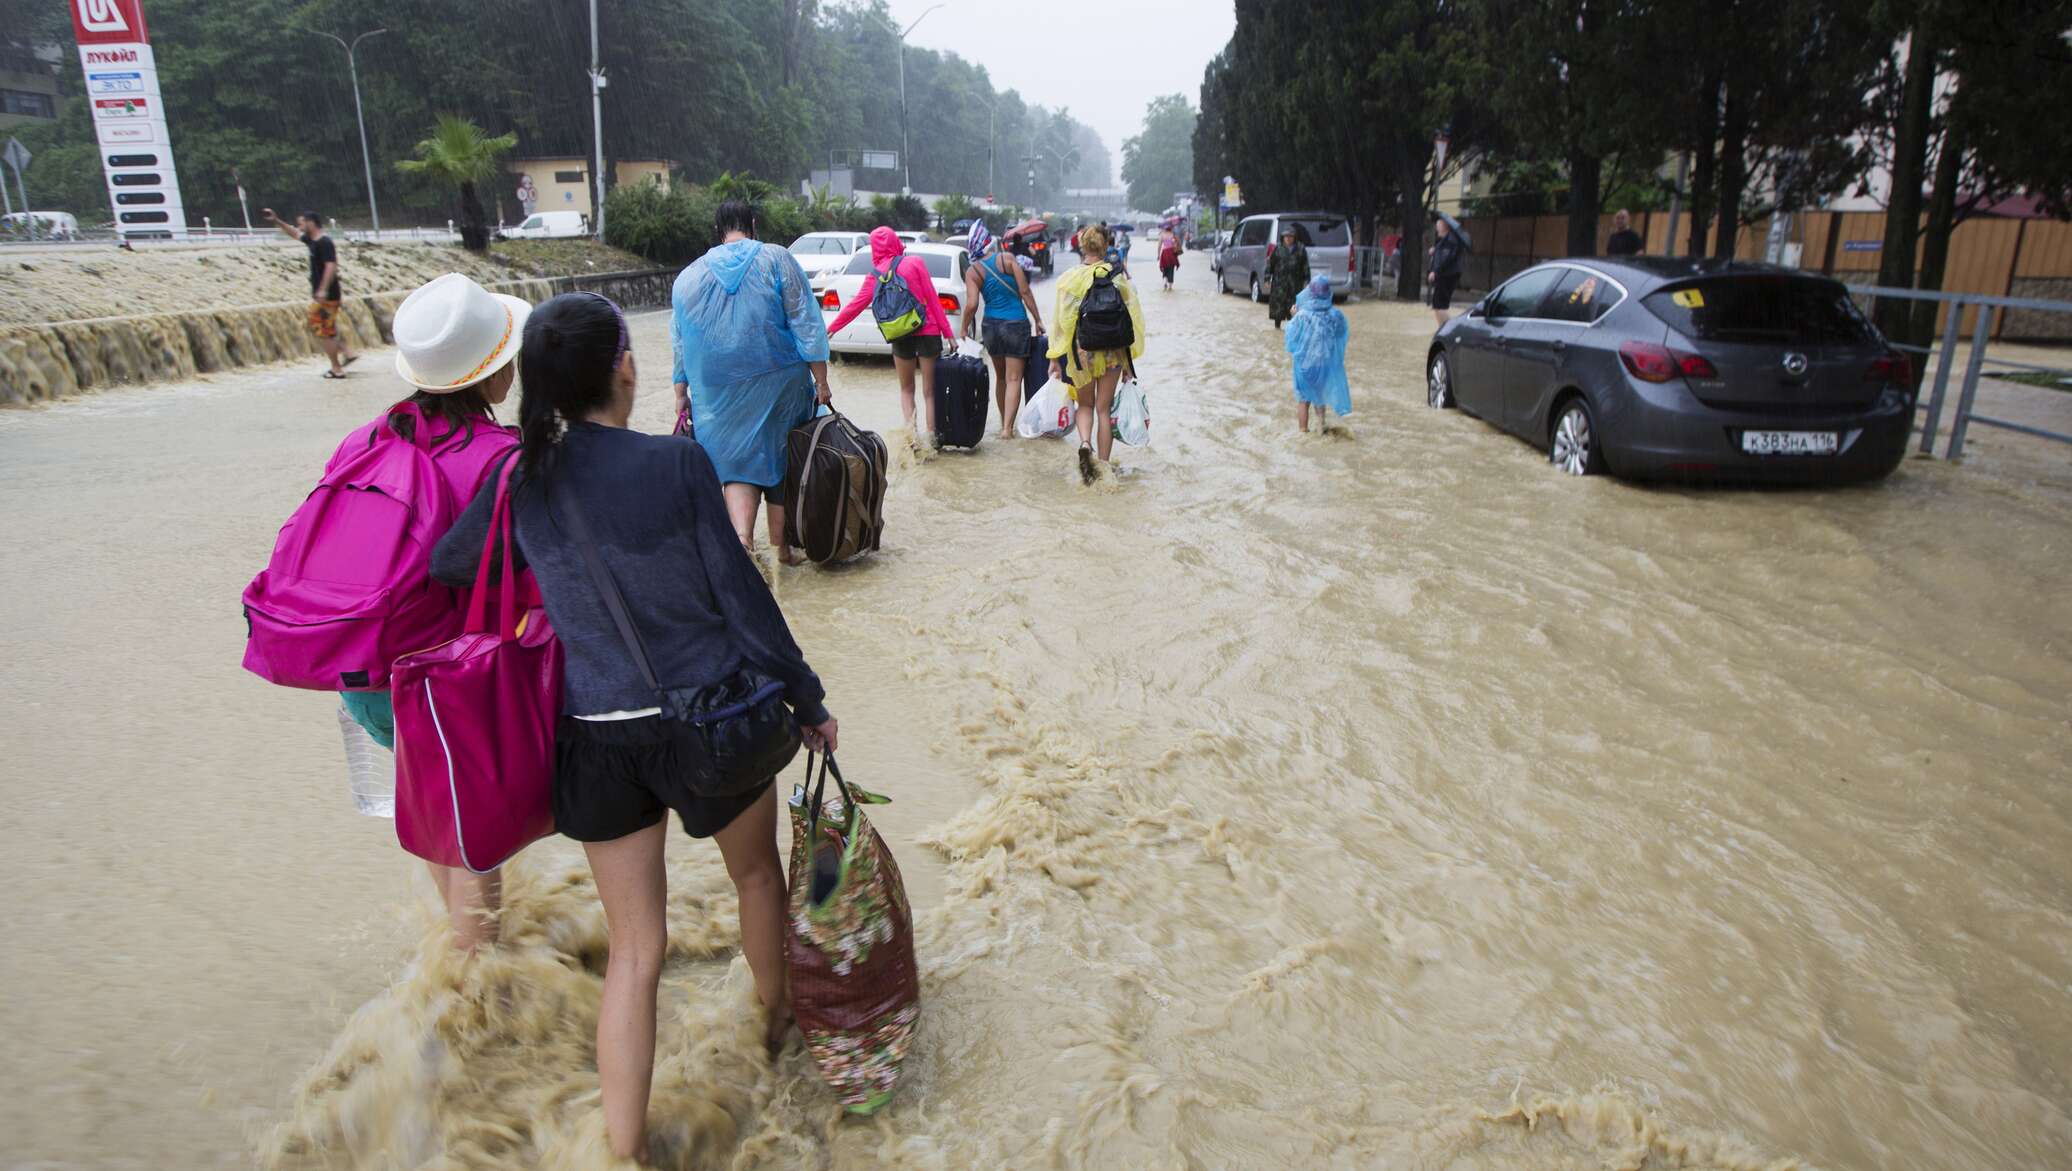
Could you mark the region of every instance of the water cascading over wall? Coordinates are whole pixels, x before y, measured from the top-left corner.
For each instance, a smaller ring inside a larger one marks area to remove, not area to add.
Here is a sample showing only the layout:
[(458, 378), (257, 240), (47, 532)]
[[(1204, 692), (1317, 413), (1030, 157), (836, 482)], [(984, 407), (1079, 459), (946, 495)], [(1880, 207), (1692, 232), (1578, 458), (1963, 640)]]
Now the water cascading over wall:
[[(306, 325), (307, 302), (297, 301), (234, 307), (0, 326), (0, 405), (21, 405), (52, 400), (116, 385), (182, 381), (204, 374), (307, 357), (321, 352)], [(596, 291), (631, 309), (666, 305), (675, 270), (653, 270), (502, 281), (485, 287), (536, 302), (570, 291)], [(339, 318), (340, 333), (355, 350), (391, 343), (393, 316), (408, 290), (346, 296)]]

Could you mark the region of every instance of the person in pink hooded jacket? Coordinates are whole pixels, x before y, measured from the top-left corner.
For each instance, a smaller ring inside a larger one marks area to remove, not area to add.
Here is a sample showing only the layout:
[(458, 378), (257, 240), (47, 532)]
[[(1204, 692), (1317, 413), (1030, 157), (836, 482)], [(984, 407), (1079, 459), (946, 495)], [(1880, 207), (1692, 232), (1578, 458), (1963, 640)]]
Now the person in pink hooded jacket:
[[(890, 227), (875, 228), (870, 236), (874, 266), (881, 274), (896, 263), (899, 276), (923, 307), (923, 324), (917, 332), (890, 342), (900, 385), (902, 413), (917, 447), (923, 445), (915, 425), (916, 371), (926, 412), (928, 444), (933, 445), (937, 427), (934, 392), (937, 360), (953, 331), (924, 259), (906, 253), (904, 243)], [(876, 281), (867, 279), (827, 328), (832, 337), (869, 307), (876, 289)]]

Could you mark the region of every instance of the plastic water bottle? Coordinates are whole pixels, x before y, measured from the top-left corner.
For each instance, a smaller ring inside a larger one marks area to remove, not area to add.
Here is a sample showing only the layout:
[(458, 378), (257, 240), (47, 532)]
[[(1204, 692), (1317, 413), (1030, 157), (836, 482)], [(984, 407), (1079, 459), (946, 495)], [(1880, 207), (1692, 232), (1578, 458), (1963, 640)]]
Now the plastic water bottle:
[(344, 746), (347, 775), (358, 812), (364, 815), (386, 818), (394, 817), (394, 763), (392, 754), (377, 743), (342, 704), (336, 709)]

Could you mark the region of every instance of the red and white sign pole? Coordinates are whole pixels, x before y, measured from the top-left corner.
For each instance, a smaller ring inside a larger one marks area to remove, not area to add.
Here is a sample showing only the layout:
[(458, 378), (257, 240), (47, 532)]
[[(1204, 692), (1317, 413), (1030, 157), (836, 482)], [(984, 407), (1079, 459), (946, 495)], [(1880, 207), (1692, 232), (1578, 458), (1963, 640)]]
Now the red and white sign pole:
[(76, 37), (117, 233), (126, 238), (186, 238), (187, 230), (153, 56), (139, 0), (70, 0)]

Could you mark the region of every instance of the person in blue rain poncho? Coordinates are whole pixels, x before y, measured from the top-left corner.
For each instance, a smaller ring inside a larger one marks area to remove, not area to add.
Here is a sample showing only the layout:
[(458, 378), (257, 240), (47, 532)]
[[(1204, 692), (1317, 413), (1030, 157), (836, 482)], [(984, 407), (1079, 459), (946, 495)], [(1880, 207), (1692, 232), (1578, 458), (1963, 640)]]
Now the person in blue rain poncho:
[(1285, 330), (1285, 347), (1292, 357), (1298, 424), (1301, 431), (1308, 434), (1311, 406), (1317, 406), (1320, 429), (1329, 429), (1326, 407), (1342, 419), (1352, 413), (1345, 361), (1350, 329), (1345, 314), (1333, 305), (1330, 278), (1320, 273), (1296, 297), (1295, 311)]
[(785, 544), (781, 488), (785, 475), (787, 434), (832, 398), (827, 373), (829, 341), (821, 310), (797, 261), (784, 249), (756, 241), (754, 207), (731, 199), (718, 207), (715, 228), (722, 242), (680, 273), (672, 289), (672, 335), (676, 405), (717, 470), (731, 522), (744, 547), (753, 552), (756, 505), (766, 503), (770, 543), (787, 565), (799, 560)]

